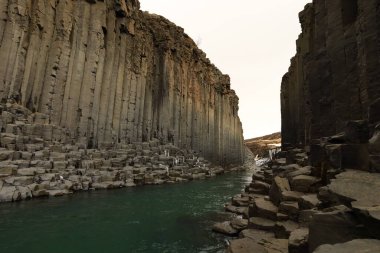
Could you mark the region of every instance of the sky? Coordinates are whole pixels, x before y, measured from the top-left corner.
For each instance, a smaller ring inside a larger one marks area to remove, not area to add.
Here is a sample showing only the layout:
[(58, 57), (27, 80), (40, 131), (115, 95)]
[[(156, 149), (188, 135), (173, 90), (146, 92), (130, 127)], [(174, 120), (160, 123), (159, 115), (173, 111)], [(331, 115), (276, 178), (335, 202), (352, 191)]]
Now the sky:
[(277, 132), (281, 130), (280, 96), (280, 88), (282, 76), (286, 73), (290, 65), (290, 60), (296, 53), (296, 40), (301, 31), (298, 14), (310, 0), (190, 0), (140, 0), (142, 10), (161, 15), (183, 28), (188, 35), (194, 40), (207, 56), (224, 74), (228, 74), (231, 78), (231, 86), (236, 92), (239, 97), (239, 115), (243, 125), (244, 137), (247, 139)]

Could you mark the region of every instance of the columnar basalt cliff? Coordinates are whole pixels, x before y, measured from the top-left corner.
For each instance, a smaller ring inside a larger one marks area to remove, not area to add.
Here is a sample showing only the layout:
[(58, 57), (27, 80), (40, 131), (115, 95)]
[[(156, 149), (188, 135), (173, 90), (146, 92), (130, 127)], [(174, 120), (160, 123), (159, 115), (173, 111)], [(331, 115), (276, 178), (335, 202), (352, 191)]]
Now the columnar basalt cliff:
[(214, 224), (213, 231), (241, 238), (230, 242), (227, 253), (254, 252), (313, 253), (335, 253), (380, 252), (380, 199), (378, 195), (380, 188), (380, 6), (379, 0), (313, 0), (300, 14), (302, 33), (297, 41), (297, 54), (291, 61), (289, 71), (283, 78), (281, 91), (282, 129), (282, 150), (267, 165), (257, 168), (253, 175), (251, 183), (246, 186), (244, 193), (236, 195), (226, 207), (226, 211), (242, 214), (243, 218)]
[(196, 150), (215, 163), (229, 163), (240, 164), (244, 158), (242, 127), (238, 115), (238, 98), (234, 91), (230, 89), (230, 78), (219, 71), (181, 28), (160, 16), (140, 11), (138, 0), (80, 0), (76, 1), (68, 0), (59, 1), (31, 0), (20, 1), (10, 0), (0, 0), (0, 97), (4, 102), (10, 99), (36, 113), (46, 115), (45, 123), (58, 126), (65, 131), (55, 131), (52, 137), (53, 141), (82, 143), (89, 148), (99, 148), (158, 139), (163, 143), (172, 143), (181, 148)]
[(294, 146), (302, 146), (310, 144), (311, 140), (326, 136), (330, 136), (343, 131), (348, 120), (369, 120), (371, 125), (380, 120), (379, 115), (380, 79), (380, 44), (380, 17), (379, 2), (375, 0), (314, 0), (312, 4), (306, 5), (305, 10), (299, 14), (302, 27), (302, 33), (297, 42), (297, 54), (292, 60), (288, 73), (284, 76), (281, 89), (282, 119), (282, 143)]

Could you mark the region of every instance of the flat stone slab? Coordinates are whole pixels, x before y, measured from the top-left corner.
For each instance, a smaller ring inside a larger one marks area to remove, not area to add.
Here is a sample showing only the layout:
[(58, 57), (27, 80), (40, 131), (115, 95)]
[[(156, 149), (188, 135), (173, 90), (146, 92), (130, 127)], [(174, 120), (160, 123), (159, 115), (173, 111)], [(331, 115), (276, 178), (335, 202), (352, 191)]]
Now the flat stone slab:
[(227, 253), (253, 253), (251, 252), (258, 253), (267, 253), (267, 252), (264, 247), (260, 245), (253, 240), (248, 238), (242, 238), (244, 239), (239, 239), (230, 241), (230, 244), (227, 250)]
[(277, 222), (274, 229), (274, 232), (276, 236), (276, 238), (284, 239), (288, 239), (290, 235), (294, 230), (298, 229), (300, 225), (298, 223), (288, 220), (290, 221), (285, 221)]
[(252, 228), (268, 231), (273, 231), (274, 228), (276, 224), (274, 221), (259, 217), (253, 217), (249, 219), (249, 227)]
[[(268, 253), (288, 253), (288, 240), (286, 239), (267, 239), (269, 240), (264, 239), (259, 242), (260, 246), (261, 245), (265, 248), (265, 252)], [(257, 252), (252, 251), (251, 253), (255, 253)]]
[(290, 181), (290, 183), (293, 191), (304, 192), (306, 193), (311, 191), (312, 186), (318, 182), (319, 180), (319, 179), (313, 176), (304, 175), (300, 175), (295, 177)]
[(370, 173), (362, 171), (349, 170), (336, 176), (336, 179), (333, 179), (331, 183), (327, 187), (330, 194), (334, 195), (345, 205), (349, 207), (351, 206), (355, 209), (361, 210), (367, 212), (371, 216), (380, 221), (380, 198), (378, 194), (380, 191), (380, 174), (376, 173)]
[(353, 240), (346, 243), (342, 243), (333, 245), (322, 245), (317, 248), (313, 253), (379, 253), (380, 251), (380, 240), (362, 239), (355, 239), (357, 240)]
[(329, 186), (328, 184), (328, 189), (333, 193), (337, 195), (345, 198), (352, 201), (356, 202), (357, 205), (372, 206), (380, 204), (380, 200), (379, 196), (375, 193), (379, 192), (380, 188), (380, 174), (376, 173), (371, 173), (360, 171), (350, 170), (337, 175), (335, 180), (334, 178)]
[(233, 228), (230, 223), (229, 221), (227, 221), (223, 222), (215, 223), (212, 228), (213, 231), (219, 233), (232, 236), (237, 235), (239, 231)]
[(269, 239), (274, 239), (274, 233), (261, 230), (257, 229), (246, 229), (242, 231), (241, 231), (239, 235), (241, 237), (245, 238), (249, 238), (257, 242), (258, 242), (264, 239), (268, 240)]
[(285, 191), (283, 192), (282, 193), (282, 200), (285, 201), (298, 201), (302, 198), (301, 197), (305, 195), (305, 193), (298, 192), (294, 191)]
[(255, 199), (253, 204), (249, 206), (249, 212), (250, 216), (266, 218), (268, 219), (275, 220), (277, 219), (277, 215), (278, 209), (272, 202), (263, 198), (259, 198)]

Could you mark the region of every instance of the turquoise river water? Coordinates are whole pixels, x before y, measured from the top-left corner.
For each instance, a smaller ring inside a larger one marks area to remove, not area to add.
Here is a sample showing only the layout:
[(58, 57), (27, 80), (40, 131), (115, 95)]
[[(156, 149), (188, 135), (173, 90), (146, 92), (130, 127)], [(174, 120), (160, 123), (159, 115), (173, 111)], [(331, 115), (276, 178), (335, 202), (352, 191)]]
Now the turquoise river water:
[(223, 211), (223, 205), (235, 194), (241, 191), (244, 185), (250, 181), (250, 172), (240, 172), (227, 174), (210, 179), (172, 185), (148, 186), (106, 191), (96, 191), (80, 193), (64, 197), (0, 204), (0, 253), (7, 253), (83, 253), (87, 252), (96, 253), (121, 253), (144, 252), (159, 253), (163, 252), (174, 253), (217, 252), (224, 248), (223, 237), (211, 232), (211, 227), (214, 222), (229, 219)]

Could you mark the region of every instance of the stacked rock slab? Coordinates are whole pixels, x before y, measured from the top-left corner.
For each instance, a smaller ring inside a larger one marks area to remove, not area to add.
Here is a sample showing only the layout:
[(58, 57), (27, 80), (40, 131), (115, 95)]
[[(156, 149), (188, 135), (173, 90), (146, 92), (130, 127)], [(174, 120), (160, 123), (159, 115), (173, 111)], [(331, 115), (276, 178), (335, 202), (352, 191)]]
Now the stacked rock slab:
[(258, 252), (299, 253), (313, 253), (342, 252), (349, 253), (366, 252), (375, 253), (379, 252), (380, 238), (380, 201), (377, 194), (380, 190), (380, 174), (361, 170), (340, 170), (330, 178), (326, 178), (321, 172), (321, 168), (310, 166), (305, 166), (304, 158), (309, 159), (303, 149), (294, 149), (280, 154), (283, 158), (278, 158), (274, 160), (267, 166), (257, 169), (253, 174), (251, 184), (246, 187), (244, 192), (233, 197), (231, 203), (227, 204), (225, 210), (238, 215), (233, 220), (215, 224), (213, 231), (240, 238), (231, 240), (227, 252), (232, 253)]
[(237, 168), (223, 168), (219, 166), (214, 166), (194, 151), (190, 150), (180, 149), (171, 144), (162, 145), (156, 138), (148, 142), (135, 142), (131, 144), (117, 144), (111, 149), (88, 149), (83, 145), (76, 143), (68, 144), (63, 141), (68, 134), (60, 127), (48, 123), (48, 116), (40, 113), (33, 113), (27, 109), (15, 103), (0, 104), (0, 202), (10, 202), (46, 196), (59, 196), (81, 191), (130, 187), (138, 185), (146, 185), (172, 183), (201, 179), (212, 177)]
[(196, 150), (212, 162), (223, 164), (230, 163), (241, 164), (244, 157), (242, 127), (238, 115), (238, 98), (234, 91), (230, 89), (230, 78), (219, 71), (181, 28), (160, 16), (140, 11), (138, 0), (97, 0), (59, 1), (29, 0), (24, 1), (0, 0), (0, 97), (5, 103), (9, 98), (32, 111), (45, 114), (49, 123), (61, 127), (67, 131), (70, 141), (83, 144), (90, 149), (107, 147), (117, 144), (128, 144), (136, 142), (146, 142), (156, 138), (162, 143), (171, 143), (181, 148)]
[(306, 6), (299, 16), (302, 27), (302, 32), (297, 41), (297, 53), (291, 61), (289, 72), (284, 76), (281, 88), (282, 134), (282, 145), (301, 146), (310, 144), (312, 140), (334, 135), (344, 130), (347, 121), (354, 120), (366, 120), (373, 124), (379, 121), (380, 75), (379, 63), (380, 55), (380, 47), (378, 42), (380, 38), (380, 32), (379, 25), (380, 13), (377, 0), (316, 0)]

